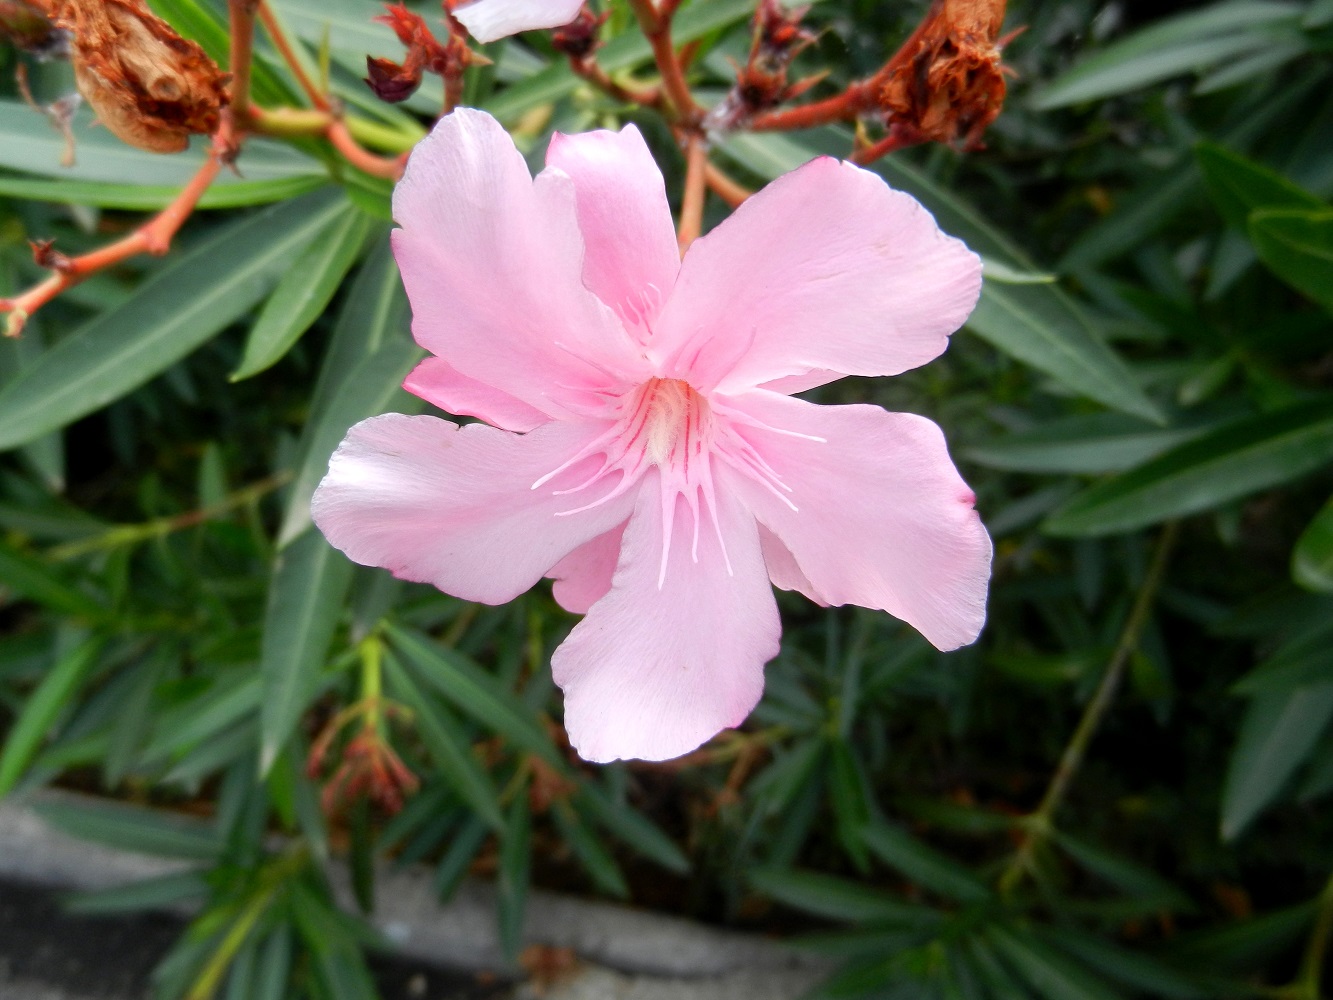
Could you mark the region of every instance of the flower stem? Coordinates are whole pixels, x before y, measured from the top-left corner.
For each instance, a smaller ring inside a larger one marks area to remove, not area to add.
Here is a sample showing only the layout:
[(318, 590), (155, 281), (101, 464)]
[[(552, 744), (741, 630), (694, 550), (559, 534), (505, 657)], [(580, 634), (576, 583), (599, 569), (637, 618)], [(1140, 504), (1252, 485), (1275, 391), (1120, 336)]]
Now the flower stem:
[(1317, 918), (1306, 948), (1296, 985), (1297, 989), (1296, 995), (1305, 1000), (1320, 1000), (1323, 970), (1333, 928), (1333, 877), (1331, 877), (1321, 893)]
[(628, 0), (651, 47), (662, 79), (662, 86), (670, 102), (676, 122), (695, 128), (704, 115), (695, 101), (684, 75), (684, 70), (672, 40), (671, 23), (678, 3), (665, 0), (660, 9), (650, 0)]
[(705, 176), (708, 187), (712, 191), (732, 208), (737, 207), (751, 196), (753, 192), (741, 185), (709, 160), (705, 164)]
[(1085, 757), (1092, 740), (1111, 705), (1133, 653), (1137, 650), (1157, 594), (1163, 581), (1170, 554), (1178, 534), (1179, 522), (1171, 521), (1166, 524), (1159, 537), (1149, 567), (1097, 690), (1085, 709), (1078, 725), (1063, 753), (1055, 772), (1037, 809), (1022, 821), (1023, 834), (1019, 846), (998, 881), (1002, 892), (1013, 891), (1030, 867), (1036, 850), (1052, 832), (1054, 816), (1064, 799)]
[(229, 114), (241, 129), (248, 123), (254, 22), (259, 0), (229, 0), (230, 47), (229, 70), (231, 77)]
[(309, 77), (301, 60), (266, 1), (260, 0), (258, 7), (258, 16), (279, 54), (315, 108), (324, 111), (330, 110), (330, 103), (326, 95)]
[(160, 518), (139, 524), (118, 525), (95, 537), (73, 541), (53, 548), (47, 553), (50, 558), (56, 560), (66, 560), (89, 553), (134, 544), (168, 535), (218, 518), (238, 508), (250, 505), (285, 484), (291, 478), (289, 473), (281, 472), (239, 489), (215, 504), (169, 517)]
[(678, 235), (678, 243), (682, 256), (694, 240), (701, 234), (706, 185), (707, 154), (702, 137), (692, 134), (687, 140), (686, 150), (687, 164)]

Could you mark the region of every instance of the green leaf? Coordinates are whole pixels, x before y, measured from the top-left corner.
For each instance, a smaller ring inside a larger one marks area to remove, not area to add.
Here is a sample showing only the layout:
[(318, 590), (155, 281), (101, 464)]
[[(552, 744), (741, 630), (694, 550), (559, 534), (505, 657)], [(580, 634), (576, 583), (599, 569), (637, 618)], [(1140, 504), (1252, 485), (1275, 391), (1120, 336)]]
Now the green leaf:
[(287, 505), (277, 543), (283, 547), (311, 526), (310, 500), (317, 485), (327, 472), (330, 457), (353, 423), (393, 408), (406, 412), (415, 407), (417, 398), (400, 389), (402, 381), (422, 354), (406, 331), (407, 302), (386, 239), (359, 271), (340, 312), (311, 400), (311, 415), (299, 441), (297, 471), (287, 493)]
[(1333, 209), (1325, 208), (1319, 211), (1264, 209), (1252, 213), (1249, 223), (1249, 235), (1258, 256), (1278, 277), (1304, 295), (1328, 309), (1333, 311)]
[(1059, 280), (1055, 274), (1029, 271), (1014, 267), (1001, 261), (983, 256), (982, 259), (984, 280), (1006, 284), (1052, 284)]
[(104, 618), (109, 611), (99, 602), (68, 583), (47, 564), (35, 558), (12, 550), (0, 542), (0, 587), (11, 595), (29, 599), (61, 613), (95, 619)]
[(62, 903), (68, 911), (84, 914), (116, 914), (144, 910), (162, 910), (186, 900), (197, 900), (209, 896), (210, 888), (201, 872), (190, 871), (148, 878), (107, 889), (75, 893), (65, 897)]
[(279, 553), (275, 561), (266, 608), (261, 655), (261, 674), (264, 695), (261, 710), (261, 774), (266, 774), (319, 687), (329, 643), (339, 619), (352, 575), (353, 564), (341, 553), (333, 549), (319, 533), (310, 532)]
[(501, 840), (497, 884), (496, 883), (500, 936), (503, 953), (510, 962), (515, 961), (521, 948), (525, 907), (530, 876), (532, 843), (531, 818), (527, 794), (518, 794), (513, 797)]
[(637, 811), (622, 803), (612, 801), (602, 789), (589, 780), (581, 782), (574, 798), (575, 806), (589, 815), (636, 853), (655, 862), (670, 871), (683, 875), (690, 870), (689, 860), (677, 845), (654, 824)]
[[(0, 99), (0, 167), (53, 178), (60, 182), (94, 182), (180, 189), (197, 173), (207, 157), (207, 139), (197, 139), (189, 151), (169, 156), (148, 152), (125, 144), (106, 129), (96, 125), (92, 111), (85, 108), (75, 115), (72, 124), (76, 142), (76, 161), (72, 167), (61, 166), (65, 140), (44, 116), (20, 101)], [(289, 144), (251, 137), (239, 162), (243, 177), (224, 171), (214, 182), (215, 189), (281, 179), (326, 177), (322, 163), (292, 149)]]
[(1224, 787), (1221, 814), (1221, 834), (1224, 840), (1233, 840), (1283, 792), (1297, 768), (1305, 762), (1333, 715), (1333, 682), (1305, 686), (1289, 692), (1266, 693), (1253, 699), (1246, 714), (1236, 746), (1233, 751)]
[(493, 731), (504, 736), (517, 746), (536, 754), (562, 774), (568, 773), (568, 766), (528, 707), (510, 691), (459, 652), (434, 642), (416, 633), (388, 624), (386, 631), (393, 645), (418, 672), (418, 676), (425, 680), (460, 709)]
[(57, 828), (76, 837), (139, 853), (216, 863), (223, 846), (212, 830), (195, 820), (189, 820), (157, 810), (91, 799), (77, 802), (67, 799), (36, 802), (35, 809), (42, 818)]
[(1057, 535), (1094, 536), (1132, 530), (1172, 518), (1212, 509), (1230, 501), (1294, 479), (1325, 465), (1333, 456), (1333, 400), (1325, 398), (1234, 421), (1158, 456), (1149, 463), (1078, 493), (1049, 517), (1044, 530)]
[(1213, 995), (1155, 958), (1120, 947), (1101, 936), (1069, 929), (1052, 927), (1042, 929), (1041, 936), (1047, 941), (1103, 975), (1155, 998), (1177, 998), (1181, 1000), (1192, 1000)]
[(1220, 63), (1272, 44), (1275, 38), (1295, 34), (1304, 10), (1304, 4), (1237, 0), (1164, 19), (1080, 61), (1075, 66), (1039, 90), (1031, 102), (1037, 110), (1046, 110), (1121, 94)]
[(276, 206), (226, 226), (161, 270), (137, 289), (135, 296), (87, 322), (45, 353), (0, 392), (0, 449), (15, 447), (95, 411), (147, 382), (246, 313), (270, 288), (284, 264), (342, 209), (341, 199), (333, 192), (310, 195)]
[(1243, 230), (1247, 227), (1250, 215), (1255, 209), (1274, 208), (1319, 209), (1325, 207), (1322, 201), (1269, 168), (1216, 144), (1203, 142), (1195, 145), (1195, 156), (1211, 196), (1219, 211), (1231, 226)]
[[(179, 188), (159, 185), (147, 186), (72, 180), (56, 180), (8, 175), (0, 175), (0, 195), (23, 199), (126, 210), (157, 211), (171, 203), (179, 195)], [(201, 210), (246, 207), (287, 200), (316, 190), (328, 184), (328, 178), (323, 173), (262, 180), (244, 180), (209, 186), (196, 207)]]
[(276, 363), (323, 312), (356, 259), (371, 228), (371, 219), (348, 202), (309, 243), (304, 250), (291, 264), (264, 305), (250, 332), (239, 367), (231, 376), (232, 382), (253, 376)]
[(880, 860), (897, 870), (914, 883), (945, 897), (962, 902), (977, 902), (991, 898), (991, 891), (974, 876), (969, 869), (918, 840), (902, 829), (881, 822), (868, 825), (863, 831), (864, 840), (871, 850)]
[(1247, 695), (1257, 695), (1269, 693), (1289, 693), (1312, 683), (1333, 682), (1333, 618), (1320, 617), (1294, 633), (1270, 656), (1232, 686), (1232, 693)]
[(413, 712), (412, 723), (435, 762), (441, 775), (472, 810), (494, 829), (499, 830), (504, 822), (499, 806), (499, 795), (489, 776), (461, 734), (462, 730), (450, 713), (428, 699), (393, 656), (385, 656), (384, 664), (392, 690)]
[(747, 878), (752, 887), (795, 909), (830, 919), (852, 923), (874, 922), (889, 925), (899, 924), (918, 929), (938, 922), (941, 918), (937, 912), (926, 907), (910, 903), (860, 884), (825, 874), (799, 870), (759, 867), (748, 870)]
[(1057, 830), (1049, 834), (1054, 843), (1079, 865), (1108, 884), (1129, 895), (1149, 898), (1159, 902), (1160, 908), (1178, 912), (1191, 910), (1191, 902), (1187, 896), (1149, 868), (1111, 854)]
[(1184, 418), (1165, 427), (1117, 413), (1093, 413), (1068, 416), (1022, 431), (965, 448), (963, 453), (974, 462), (993, 468), (1028, 472), (1089, 474), (1125, 471), (1217, 426), (1220, 421), (1198, 418)]
[(1158, 423), (1165, 422), (1160, 410), (1145, 397), (1124, 362), (1113, 352), (1082, 313), (1060, 293), (1040, 286), (1001, 285), (992, 282), (984, 283), (981, 297), (966, 327), (1004, 353), (1052, 377), (1069, 389), (1114, 409)]
[(861, 764), (846, 740), (835, 738), (829, 744), (828, 788), (838, 837), (848, 856), (860, 871), (867, 872), (869, 868), (869, 857), (863, 831), (871, 816), (870, 794)]
[(616, 898), (629, 899), (630, 892), (619, 867), (613, 856), (567, 801), (558, 800), (553, 804), (551, 815), (561, 836), (600, 890)]
[(1121, 996), (1085, 969), (1061, 955), (1030, 934), (996, 926), (987, 931), (984, 937), (1027, 983), (1042, 997), (1052, 1000), (1120, 1000)]
[(1326, 592), (1333, 591), (1333, 498), (1331, 498), (1305, 529), (1298, 540), (1292, 555), (1291, 571), (1294, 580), (1301, 586), (1313, 591)]
[(87, 640), (61, 657), (43, 677), (40, 683), (25, 702), (0, 752), (0, 799), (4, 798), (15, 786), (59, 715), (71, 702), (97, 661), (104, 641), (99, 637)]

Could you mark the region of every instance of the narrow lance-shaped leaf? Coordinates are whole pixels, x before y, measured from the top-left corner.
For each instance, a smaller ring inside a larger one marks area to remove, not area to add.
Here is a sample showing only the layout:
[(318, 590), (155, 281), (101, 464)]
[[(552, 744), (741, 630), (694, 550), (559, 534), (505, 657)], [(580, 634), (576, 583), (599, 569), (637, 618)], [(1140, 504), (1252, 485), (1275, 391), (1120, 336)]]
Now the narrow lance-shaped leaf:
[(8, 794), (20, 779), (60, 712), (70, 704), (95, 663), (102, 647), (102, 641), (99, 637), (89, 639), (68, 652), (56, 662), (24, 704), (0, 752), (0, 799)]
[(1304, 10), (1303, 4), (1246, 0), (1232, 0), (1158, 22), (1091, 55), (1039, 91), (1033, 103), (1040, 111), (1128, 92), (1205, 67), (1272, 44), (1275, 34), (1285, 29), (1294, 36)]
[(1323, 466), (1333, 458), (1333, 399), (1324, 398), (1254, 417), (1243, 418), (1169, 451), (1146, 464), (1077, 494), (1048, 518), (1044, 528), (1052, 534), (1090, 536), (1127, 531), (1172, 518), (1208, 510), (1235, 499), (1296, 478)]
[(227, 226), (155, 274), (130, 299), (87, 322), (50, 349), (0, 392), (0, 450), (22, 444), (97, 410), (150, 380), (244, 314), (267, 293), (285, 261), (304, 246), (342, 206), (333, 192), (314, 194), (274, 207)]
[(1223, 792), (1221, 834), (1226, 841), (1235, 838), (1283, 792), (1297, 768), (1307, 760), (1319, 737), (1333, 718), (1333, 683), (1311, 684), (1292, 691), (1263, 694), (1253, 700), (1243, 722), (1239, 739), (1233, 752)]
[(1325, 592), (1333, 591), (1333, 498), (1331, 498), (1306, 528), (1298, 540), (1292, 556), (1292, 575), (1296, 582), (1307, 589)]
[(266, 609), (261, 654), (261, 673), (264, 695), (261, 710), (261, 773), (267, 773), (319, 686), (323, 665), (352, 575), (352, 565), (341, 553), (332, 549), (321, 535), (312, 531), (281, 552), (275, 562)]
[(257, 317), (246, 343), (241, 363), (230, 379), (236, 381), (253, 376), (279, 361), (325, 309), (358, 255), (372, 224), (369, 217), (349, 203), (305, 248), (282, 277)]
[(1319, 209), (1325, 207), (1321, 200), (1267, 167), (1217, 144), (1204, 142), (1195, 146), (1195, 156), (1204, 177), (1210, 196), (1228, 224), (1238, 229), (1245, 229), (1252, 211), (1263, 208)]
[(1326, 208), (1319, 211), (1265, 209), (1254, 212), (1250, 217), (1249, 234), (1259, 257), (1275, 275), (1308, 298), (1333, 312), (1333, 209)]

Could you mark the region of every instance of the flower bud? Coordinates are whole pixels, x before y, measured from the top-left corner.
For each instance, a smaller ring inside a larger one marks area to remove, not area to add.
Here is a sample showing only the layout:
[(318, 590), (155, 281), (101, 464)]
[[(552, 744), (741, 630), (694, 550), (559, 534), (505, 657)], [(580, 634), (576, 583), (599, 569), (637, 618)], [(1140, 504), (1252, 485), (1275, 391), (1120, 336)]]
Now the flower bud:
[(190, 134), (210, 134), (218, 128), (221, 107), (226, 103), (226, 77), (197, 44), (182, 38), (165, 22), (152, 13), (141, 0), (57, 0), (53, 6), (56, 23), (72, 33), (71, 54), (77, 86), (108, 130), (129, 144), (152, 152), (170, 153), (187, 149)]

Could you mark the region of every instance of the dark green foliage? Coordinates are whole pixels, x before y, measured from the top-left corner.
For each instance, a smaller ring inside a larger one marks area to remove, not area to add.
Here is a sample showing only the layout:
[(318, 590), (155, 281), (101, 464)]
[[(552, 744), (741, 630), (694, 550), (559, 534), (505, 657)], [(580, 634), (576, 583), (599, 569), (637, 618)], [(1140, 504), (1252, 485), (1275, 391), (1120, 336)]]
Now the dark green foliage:
[[(73, 288), (0, 349), (0, 794), (54, 782), (138, 802), (50, 806), (51, 822), (103, 842), (189, 861), (189, 872), (79, 898), (88, 911), (198, 902), (195, 923), (157, 973), (159, 997), (367, 1000), (367, 924), (335, 907), (325, 866), (349, 862), (361, 907), (373, 907), (376, 863), (429, 864), (446, 899), (474, 869), (498, 881), (501, 939), (516, 954), (529, 884), (596, 893), (718, 922), (786, 932), (845, 963), (818, 996), (1070, 1000), (1321, 995), (1333, 872), (1333, 246), (1333, 6), (1325, 0), (1239, 0), (1148, 9), (1080, 0), (1014, 0), (1005, 24), (1028, 27), (1004, 53), (1018, 74), (984, 152), (914, 149), (875, 165), (986, 259), (983, 302), (942, 360), (894, 380), (836, 382), (815, 396), (924, 413), (941, 422), (997, 544), (988, 626), (977, 646), (944, 656), (887, 615), (781, 598), (785, 639), (754, 717), (681, 766), (585, 766), (564, 745), (548, 656), (573, 623), (541, 589), (503, 608), (476, 607), (350, 564), (311, 528), (308, 499), (348, 426), (369, 415), (421, 406), (398, 387), (419, 356), (386, 239), (389, 185), (327, 160), (314, 142), (252, 142), (163, 260), (139, 259)], [(167, 203), (191, 165), (134, 151), (78, 118), (79, 166), (58, 168), (60, 137), (9, 92), (0, 102), (0, 295), (37, 278), (24, 239), (55, 236), (66, 253), (98, 246), (97, 225)], [(356, 81), (367, 55), (393, 52), (386, 28), (328, 14), (323, 0), (278, 0), (273, 6), (315, 62), (325, 43), (334, 90), (372, 128), (408, 148), (442, 97), (429, 82), (403, 109), (370, 101)], [(468, 98), (512, 125), (549, 105), (549, 129), (596, 128), (625, 110), (587, 88), (534, 37), (468, 78)], [(796, 66), (840, 84), (874, 70), (927, 5), (824, 0), (808, 16), (821, 35)], [(718, 92), (748, 48), (750, 0), (693, 0), (682, 7), (676, 41), (698, 40), (697, 83)], [(717, 159), (754, 187), (820, 153), (847, 154), (851, 132), (835, 129), (719, 137)], [(226, 48), (218, 3), (160, 0), (160, 12), (215, 53)], [(649, 48), (617, 4), (602, 66), (648, 72)], [(294, 90), (275, 54), (260, 46), (253, 89), (261, 103), (290, 103)], [(677, 193), (681, 161), (660, 121), (637, 115)]]

